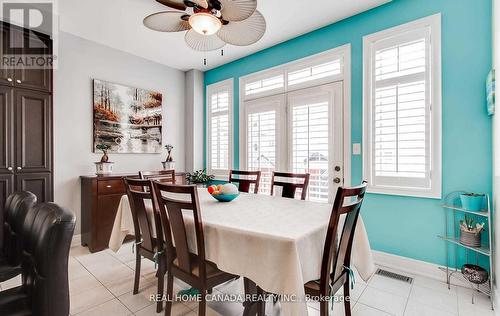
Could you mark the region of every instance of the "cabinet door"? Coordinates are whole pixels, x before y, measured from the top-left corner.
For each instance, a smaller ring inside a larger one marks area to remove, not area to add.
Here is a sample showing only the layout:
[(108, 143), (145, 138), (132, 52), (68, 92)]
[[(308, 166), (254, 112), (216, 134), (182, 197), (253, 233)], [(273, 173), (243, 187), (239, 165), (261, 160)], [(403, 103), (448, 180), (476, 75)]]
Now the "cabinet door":
[(13, 123), (13, 88), (5, 86), (0, 86), (0, 175), (5, 174), (12, 174), (14, 163), (14, 156)]
[[(9, 195), (14, 192), (14, 176), (12, 175), (0, 175), (0, 223), (3, 223), (4, 220), (4, 208), (6, 200)], [(3, 245), (3, 224), (0, 227), (0, 245), (4, 246)]]
[(34, 91), (15, 89), (15, 140), (16, 138), (15, 171), (18, 173), (43, 172), (47, 172), (51, 171), (52, 147), (52, 121), (51, 96), (45, 93)]
[(94, 213), (93, 224), (97, 229), (96, 236), (96, 241), (94, 244), (98, 252), (99, 251), (108, 247), (110, 237), (116, 215), (118, 206), (122, 196), (122, 194), (115, 194), (111, 195), (99, 195), (97, 199), (97, 212)]
[(16, 191), (29, 191), (37, 196), (37, 202), (48, 202), (53, 200), (52, 185), (52, 175), (49, 173), (27, 173), (23, 174), (16, 174)]
[[(52, 81), (52, 71), (51, 66), (41, 63), (42, 69), (35, 61), (35, 67), (19, 67), (15, 69), (14, 76), (14, 86), (21, 88), (32, 89), (46, 91), (51, 91)], [(30, 31), (31, 32), (23, 32), (24, 48), (24, 55), (28, 56), (33, 54), (27, 50), (31, 47), (38, 47), (43, 48), (43, 55), (48, 57), (52, 52), (52, 42), (49, 37), (41, 34)], [(44, 59), (36, 59), (40, 61)]]
[[(0, 46), (1, 44), (0, 53), (0, 57), (2, 61), (4, 57), (7, 58), (13, 54), (11, 48), (13, 44), (18, 44), (21, 40), (19, 32), (10, 32), (10, 28), (8, 24), (0, 22), (1, 35)], [(13, 78), (14, 74), (14, 70), (9, 68), (2, 65), (0, 68), (0, 85), (14, 85), (14, 80)]]

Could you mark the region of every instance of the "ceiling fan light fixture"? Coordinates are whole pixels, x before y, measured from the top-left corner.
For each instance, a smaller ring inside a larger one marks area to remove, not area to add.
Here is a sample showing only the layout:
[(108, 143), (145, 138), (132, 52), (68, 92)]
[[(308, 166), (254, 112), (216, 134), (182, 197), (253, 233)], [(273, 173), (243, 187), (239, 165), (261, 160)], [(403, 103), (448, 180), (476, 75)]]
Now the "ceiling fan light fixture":
[(189, 19), (189, 23), (194, 30), (198, 33), (204, 35), (212, 35), (218, 32), (222, 25), (220, 19), (209, 13), (203, 12), (192, 14)]

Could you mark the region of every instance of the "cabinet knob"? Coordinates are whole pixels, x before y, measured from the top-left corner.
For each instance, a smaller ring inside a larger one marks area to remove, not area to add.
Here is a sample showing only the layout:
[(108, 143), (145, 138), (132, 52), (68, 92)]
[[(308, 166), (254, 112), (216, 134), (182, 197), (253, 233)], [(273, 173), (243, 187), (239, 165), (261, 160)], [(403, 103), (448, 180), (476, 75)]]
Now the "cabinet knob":
[(7, 79), (8, 82), (12, 82), (14, 80), (11, 78), (7, 78)]
[(23, 83), (22, 82), (22, 81), (18, 79), (15, 81), (19, 84)]
[(11, 167), (6, 168), (10, 171), (12, 171), (14, 169)]
[(106, 185), (107, 188), (111, 188), (113, 186), (109, 185)]
[(333, 182), (337, 184), (341, 182), (341, 179), (337, 177), (335, 178), (334, 178)]
[(334, 170), (338, 172), (339, 171), (341, 170), (341, 167), (339, 166), (335, 166)]
[(21, 170), (22, 168), (21, 167), (17, 167), (17, 170)]

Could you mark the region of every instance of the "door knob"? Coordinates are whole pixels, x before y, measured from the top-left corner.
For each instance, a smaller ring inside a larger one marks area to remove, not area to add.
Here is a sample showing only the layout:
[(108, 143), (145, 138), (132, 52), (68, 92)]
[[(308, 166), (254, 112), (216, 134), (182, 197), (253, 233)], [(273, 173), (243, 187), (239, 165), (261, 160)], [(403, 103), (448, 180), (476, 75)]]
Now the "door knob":
[(337, 184), (341, 182), (341, 179), (337, 177), (335, 178), (334, 178), (333, 182)]
[(12, 171), (14, 169), (11, 167), (6, 168), (10, 171)]
[(17, 170), (21, 170), (22, 168), (21, 167), (17, 167)]
[(338, 172), (339, 171), (341, 170), (341, 167), (339, 166), (335, 166), (334, 170)]
[(7, 79), (8, 82), (12, 82), (14, 80), (11, 78), (7, 78)]
[(15, 81), (19, 84), (23, 83), (22, 82), (22, 81), (18, 79)]

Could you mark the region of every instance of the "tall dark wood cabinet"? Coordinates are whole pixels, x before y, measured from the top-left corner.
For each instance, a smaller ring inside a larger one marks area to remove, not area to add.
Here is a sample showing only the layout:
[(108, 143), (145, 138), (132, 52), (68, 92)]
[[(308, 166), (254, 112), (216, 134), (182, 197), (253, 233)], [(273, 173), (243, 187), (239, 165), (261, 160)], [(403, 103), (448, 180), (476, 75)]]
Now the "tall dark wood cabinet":
[[(0, 67), (0, 207), (0, 221), (3, 222), (3, 214), (6, 197), (11, 193), (17, 190), (27, 190), (33, 192), (40, 202), (53, 201), (53, 156), (52, 85), (52, 70), (48, 68), (44, 69), (29, 69), (21, 66), (14, 69), (7, 69)], [(0, 48), (0, 59), (4, 53), (3, 45), (7, 45), (8, 41), (14, 41), (28, 43), (35, 38), (46, 44), (47, 50), (51, 51), (51, 39), (45, 35), (26, 31), (21, 28), (0, 22), (2, 50)], [(3, 234), (0, 234), (0, 243), (2, 238)], [(4, 226), (0, 224), (0, 230)]]

